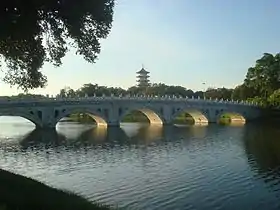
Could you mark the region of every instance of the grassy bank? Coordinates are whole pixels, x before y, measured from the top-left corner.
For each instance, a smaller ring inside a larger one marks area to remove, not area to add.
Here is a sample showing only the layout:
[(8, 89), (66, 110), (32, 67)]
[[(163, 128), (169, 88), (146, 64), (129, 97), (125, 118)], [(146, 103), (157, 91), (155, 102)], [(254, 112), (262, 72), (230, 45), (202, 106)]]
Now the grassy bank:
[(241, 116), (233, 114), (223, 114), (225, 115), (221, 115), (220, 119), (218, 119), (218, 123), (223, 125), (227, 125), (233, 123), (233, 122), (236, 123), (241, 123), (245, 122), (243, 121)]
[(177, 117), (173, 120), (174, 125), (175, 124), (194, 124), (194, 119), (190, 116), (179, 116)]
[(56, 189), (48, 186), (44, 184), (26, 177), (14, 174), (0, 169), (0, 210), (29, 210), (33, 209), (40, 210), (91, 210), (108, 210), (111, 208), (95, 204), (83, 198), (72, 193)]

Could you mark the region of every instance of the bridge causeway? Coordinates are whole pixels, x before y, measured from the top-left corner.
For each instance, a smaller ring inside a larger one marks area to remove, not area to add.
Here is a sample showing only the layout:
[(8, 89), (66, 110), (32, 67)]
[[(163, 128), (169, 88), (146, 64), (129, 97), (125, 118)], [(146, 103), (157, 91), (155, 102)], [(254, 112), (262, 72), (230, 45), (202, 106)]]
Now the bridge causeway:
[(157, 97), (151, 96), (144, 97), (130, 96), (118, 97), (114, 96), (108, 97), (65, 98), (24, 99), (0, 100), (0, 116), (19, 116), (27, 119), (34, 123), (39, 128), (55, 128), (57, 123), (63, 118), (74, 113), (87, 113), (95, 120), (98, 126), (119, 126), (124, 116), (135, 110), (140, 111), (147, 116), (151, 124), (171, 124), (176, 117), (182, 113), (185, 112), (191, 115), (196, 123), (215, 123), (219, 119), (221, 115), (228, 113), (232, 113), (239, 116), (245, 121), (250, 121), (258, 119), (261, 114), (260, 108), (255, 104), (238, 101), (219, 100), (172, 97)]

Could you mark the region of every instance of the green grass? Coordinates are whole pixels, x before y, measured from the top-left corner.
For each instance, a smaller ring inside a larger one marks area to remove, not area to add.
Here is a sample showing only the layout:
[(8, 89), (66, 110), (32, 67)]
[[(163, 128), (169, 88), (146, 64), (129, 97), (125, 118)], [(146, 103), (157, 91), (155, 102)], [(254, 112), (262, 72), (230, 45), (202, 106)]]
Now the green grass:
[(59, 190), (48, 186), (44, 184), (29, 178), (11, 173), (0, 169), (0, 210), (29, 210), (33, 209), (40, 210), (107, 210), (111, 209), (111, 208), (97, 204), (91, 202), (82, 197), (70, 192)]
[[(236, 114), (229, 114), (231, 113), (227, 114), (221, 115), (220, 120), (219, 118), (218, 123), (223, 125), (227, 125), (232, 123), (232, 119), (233, 119), (235, 118), (240, 120), (241, 123), (242, 121), (242, 117), (241, 119), (240, 115)], [(236, 122), (238, 122), (237, 120)]]
[(191, 116), (185, 116), (187, 117), (183, 116), (180, 116), (176, 117), (173, 121), (173, 123), (178, 124), (194, 124), (195, 121), (194, 120)]
[(176, 117), (173, 121), (174, 124), (194, 124), (195, 122), (192, 116), (189, 114), (185, 112), (182, 113)]

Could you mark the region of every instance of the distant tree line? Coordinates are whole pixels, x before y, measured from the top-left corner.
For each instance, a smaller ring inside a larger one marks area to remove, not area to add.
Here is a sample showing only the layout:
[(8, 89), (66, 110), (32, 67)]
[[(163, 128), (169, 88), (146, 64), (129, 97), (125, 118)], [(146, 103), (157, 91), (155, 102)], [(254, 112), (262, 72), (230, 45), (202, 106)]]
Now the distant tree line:
[[(229, 100), (249, 101), (257, 103), (261, 106), (272, 108), (280, 108), (280, 52), (275, 55), (265, 53), (261, 58), (257, 60), (255, 66), (249, 68), (243, 83), (234, 88), (209, 88), (205, 91), (196, 91), (180, 86), (168, 85), (161, 83), (155, 83), (146, 88), (134, 86), (127, 89), (125, 89), (118, 87), (109, 87), (91, 83), (85, 84), (79, 89), (75, 90), (70, 87), (63, 88), (56, 96), (60, 98), (83, 97), (104, 96), (111, 96), (113, 95), (117, 96), (136, 95), (149, 95), (161, 97), (164, 96), (169, 96), (195, 98), (207, 98)], [(17, 96), (12, 96), (21, 98), (30, 97), (35, 97), (39, 98), (44, 96), (40, 95), (20, 94)]]

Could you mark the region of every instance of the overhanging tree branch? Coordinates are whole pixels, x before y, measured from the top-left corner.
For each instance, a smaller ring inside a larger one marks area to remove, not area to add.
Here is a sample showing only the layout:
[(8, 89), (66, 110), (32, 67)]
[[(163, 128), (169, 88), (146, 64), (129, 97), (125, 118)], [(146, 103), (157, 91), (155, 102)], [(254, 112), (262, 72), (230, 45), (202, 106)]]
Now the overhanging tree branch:
[(112, 26), (113, 16), (114, 0), (81, 0), (79, 1), (69, 0), (0, 0), (0, 59), (6, 63), (7, 69), (4, 70), (6, 74), (4, 81), (14, 86), (15, 85), (26, 90), (46, 86), (47, 78), (39, 71), (45, 62), (49, 62), (56, 66), (62, 65), (61, 59), (65, 56), (69, 45), (73, 46), (77, 49), (76, 52), (81, 55), (89, 62), (94, 63), (100, 51), (100, 40), (107, 37)]

